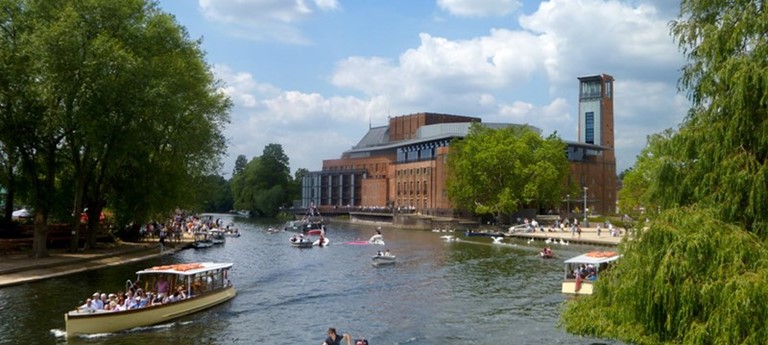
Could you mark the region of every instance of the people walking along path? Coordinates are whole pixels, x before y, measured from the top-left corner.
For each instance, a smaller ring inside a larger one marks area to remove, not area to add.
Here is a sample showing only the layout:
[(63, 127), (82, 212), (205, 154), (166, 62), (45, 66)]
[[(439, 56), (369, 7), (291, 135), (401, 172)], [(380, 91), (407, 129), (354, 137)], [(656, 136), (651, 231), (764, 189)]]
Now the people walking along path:
[(127, 243), (123, 242), (80, 253), (70, 253), (64, 250), (51, 250), (49, 257), (37, 259), (30, 259), (26, 253), (16, 253), (0, 255), (0, 288), (2, 287), (31, 282), (84, 271), (91, 270), (154, 258), (164, 255), (172, 254), (184, 248), (184, 243), (178, 243), (173, 247), (166, 246), (162, 251), (160, 245), (156, 242)]

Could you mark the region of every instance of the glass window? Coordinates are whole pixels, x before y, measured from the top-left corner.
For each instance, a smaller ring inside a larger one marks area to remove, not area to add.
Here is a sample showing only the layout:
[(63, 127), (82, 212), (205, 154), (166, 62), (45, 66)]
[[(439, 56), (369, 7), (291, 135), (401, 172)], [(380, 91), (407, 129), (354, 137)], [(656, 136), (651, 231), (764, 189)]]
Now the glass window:
[(605, 86), (605, 96), (608, 98), (612, 97), (611, 96), (611, 92), (612, 82), (610, 81), (606, 81)]
[(601, 80), (594, 80), (592, 81), (586, 81), (581, 83), (581, 98), (601, 98)]
[(590, 144), (594, 144), (594, 112), (586, 112), (585, 115), (585, 142)]

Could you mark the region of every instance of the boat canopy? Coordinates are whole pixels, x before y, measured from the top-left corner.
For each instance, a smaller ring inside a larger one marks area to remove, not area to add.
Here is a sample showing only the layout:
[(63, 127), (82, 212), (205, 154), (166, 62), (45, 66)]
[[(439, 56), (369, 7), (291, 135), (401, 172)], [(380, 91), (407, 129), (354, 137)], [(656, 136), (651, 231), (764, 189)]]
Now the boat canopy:
[(611, 262), (616, 260), (621, 256), (616, 252), (592, 252), (584, 254), (572, 258), (565, 261), (566, 264), (587, 264), (598, 265), (598, 264)]
[(197, 263), (175, 264), (151, 267), (137, 272), (137, 275), (148, 274), (168, 274), (190, 276), (200, 273), (221, 269), (228, 269), (232, 267), (234, 263), (222, 263), (204, 262), (202, 263)]

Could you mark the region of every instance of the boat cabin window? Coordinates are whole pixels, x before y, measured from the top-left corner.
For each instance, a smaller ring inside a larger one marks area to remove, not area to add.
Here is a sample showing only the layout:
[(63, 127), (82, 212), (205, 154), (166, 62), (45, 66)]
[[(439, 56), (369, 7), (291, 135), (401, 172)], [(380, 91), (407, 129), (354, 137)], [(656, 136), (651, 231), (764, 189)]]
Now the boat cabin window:
[(220, 269), (218, 270), (210, 271), (197, 274), (193, 277), (193, 294), (200, 294), (209, 291), (222, 288), (228, 286), (229, 282), (227, 277), (228, 270)]

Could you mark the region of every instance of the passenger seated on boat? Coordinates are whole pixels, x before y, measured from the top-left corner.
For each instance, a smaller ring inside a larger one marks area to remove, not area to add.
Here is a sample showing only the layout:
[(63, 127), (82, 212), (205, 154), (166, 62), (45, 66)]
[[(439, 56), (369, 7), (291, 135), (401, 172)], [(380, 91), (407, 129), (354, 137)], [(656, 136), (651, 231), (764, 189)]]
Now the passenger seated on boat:
[(94, 308), (93, 301), (91, 298), (88, 298), (84, 304), (77, 308), (79, 312), (93, 312), (97, 309)]
[(128, 308), (126, 309), (136, 309), (140, 307), (140, 305), (141, 297), (137, 295), (129, 300), (128, 302), (127, 300)]
[(389, 257), (393, 255), (391, 254), (389, 249), (386, 249), (384, 253), (385, 254), (383, 255)]
[(382, 250), (381, 252), (380, 250), (378, 251), (377, 252), (376, 256), (383, 256)]

